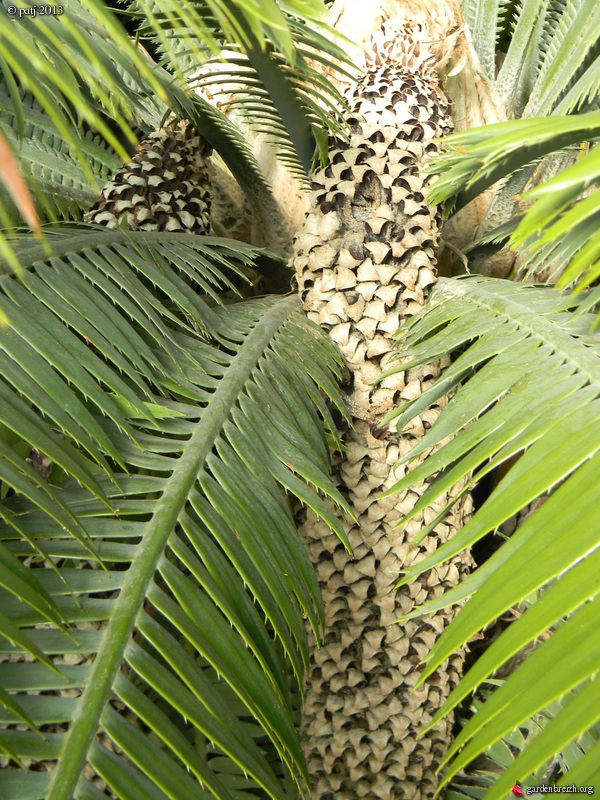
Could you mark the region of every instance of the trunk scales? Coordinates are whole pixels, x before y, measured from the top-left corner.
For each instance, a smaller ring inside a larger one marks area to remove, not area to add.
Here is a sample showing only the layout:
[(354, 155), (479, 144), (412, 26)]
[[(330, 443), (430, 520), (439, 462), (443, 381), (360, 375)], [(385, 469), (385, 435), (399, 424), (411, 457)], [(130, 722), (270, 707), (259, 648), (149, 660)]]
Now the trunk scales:
[(459, 558), (397, 591), (398, 571), (425, 552), (429, 552), (455, 533), (468, 508), (456, 508), (417, 549), (409, 544), (422, 525), (433, 521), (443, 506), (443, 500), (403, 527), (400, 521), (419, 496), (419, 488), (381, 500), (378, 496), (404, 474), (393, 466), (433, 422), (440, 409), (425, 411), (402, 433), (380, 425), (386, 412), (403, 400), (419, 395), (440, 372), (439, 366), (393, 375), (374, 387), (394, 348), (394, 335), (403, 320), (421, 308), (436, 277), (434, 252), (439, 239), (439, 212), (426, 203), (428, 177), (422, 167), (439, 149), (434, 139), (452, 130), (447, 105), (438, 92), (433, 59), (421, 44), (428, 38), (421, 26), (399, 27), (387, 21), (366, 45), (366, 75), (348, 89), (350, 142), (335, 141), (330, 148), (328, 166), (313, 175), (310, 210), (296, 239), (294, 261), (300, 296), (308, 316), (327, 330), (344, 355), (352, 377), (346, 396), (354, 424), (345, 437), (346, 452), (333, 464), (338, 482), (358, 517), (358, 525), (348, 525), (347, 533), (354, 552), (350, 556), (336, 537), (308, 511), (300, 530), (322, 586), (326, 614), (324, 640), (320, 647), (313, 642), (303, 722), (304, 748), (312, 778), (312, 800), (416, 800), (433, 796), (437, 783), (435, 775), (450, 738), (449, 722), (442, 723), (422, 738), (416, 738), (460, 678), (462, 655), (454, 655), (424, 686), (414, 690), (421, 662), (454, 614), (452, 609), (397, 625), (397, 619), (419, 604), (456, 584), (467, 564)]

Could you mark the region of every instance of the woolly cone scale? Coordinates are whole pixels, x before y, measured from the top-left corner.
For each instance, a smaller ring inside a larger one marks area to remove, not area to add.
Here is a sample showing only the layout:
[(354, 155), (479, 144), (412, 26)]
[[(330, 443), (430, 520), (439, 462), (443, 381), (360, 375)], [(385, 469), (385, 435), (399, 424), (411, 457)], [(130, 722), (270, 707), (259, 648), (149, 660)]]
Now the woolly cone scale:
[(381, 425), (385, 413), (399, 403), (423, 392), (440, 372), (440, 365), (412, 370), (376, 382), (390, 360), (399, 324), (422, 307), (436, 278), (435, 257), (440, 221), (438, 210), (427, 204), (428, 177), (422, 167), (439, 150), (435, 138), (452, 130), (447, 106), (438, 91), (432, 56), (419, 44), (428, 39), (422, 25), (406, 27), (387, 22), (366, 44), (366, 72), (362, 81), (346, 89), (351, 140), (331, 143), (328, 166), (313, 175), (311, 208), (295, 241), (294, 263), (301, 300), (309, 317), (324, 328), (341, 349), (352, 377), (345, 391), (353, 423), (345, 438), (345, 452), (334, 459), (335, 476), (359, 521), (346, 527), (353, 554), (308, 510), (300, 530), (322, 587), (326, 618), (323, 644), (312, 644), (303, 721), (303, 744), (312, 780), (312, 800), (417, 800), (434, 796), (436, 772), (450, 739), (450, 721), (442, 722), (421, 738), (417, 737), (461, 676), (462, 654), (453, 655), (424, 685), (415, 690), (420, 664), (455, 613), (452, 609), (396, 625), (398, 618), (457, 583), (470, 564), (467, 556), (428, 572), (410, 585), (396, 589), (400, 570), (451, 537), (469, 512), (469, 500), (460, 505), (415, 549), (410, 543), (422, 526), (435, 520), (447, 497), (404, 526), (400, 523), (425, 486), (380, 500), (380, 495), (404, 474), (393, 467), (438, 416), (439, 407), (424, 412), (401, 433)]

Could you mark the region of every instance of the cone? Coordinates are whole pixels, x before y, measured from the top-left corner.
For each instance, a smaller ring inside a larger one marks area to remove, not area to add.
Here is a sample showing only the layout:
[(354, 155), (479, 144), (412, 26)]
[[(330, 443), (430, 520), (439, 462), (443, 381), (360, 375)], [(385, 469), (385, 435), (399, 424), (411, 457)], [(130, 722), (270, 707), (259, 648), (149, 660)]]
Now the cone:
[(423, 485), (381, 500), (380, 495), (405, 474), (394, 465), (430, 427), (439, 413), (439, 406), (423, 412), (402, 432), (382, 425), (383, 416), (395, 406), (422, 393), (440, 373), (440, 365), (408, 370), (375, 383), (390, 361), (399, 325), (422, 307), (436, 278), (435, 251), (439, 239), (440, 211), (427, 203), (428, 176), (423, 168), (438, 149), (437, 138), (452, 130), (447, 105), (439, 93), (431, 56), (419, 43), (427, 38), (419, 26), (407, 30), (386, 22), (367, 44), (367, 70), (363, 81), (348, 88), (350, 141), (332, 143), (328, 166), (313, 175), (311, 209), (296, 239), (294, 262), (300, 296), (308, 316), (328, 331), (343, 353), (352, 378), (345, 397), (354, 423), (345, 437), (345, 449), (333, 466), (340, 487), (358, 517), (358, 524), (346, 528), (353, 551), (350, 556), (338, 539), (308, 510), (300, 532), (318, 574), (325, 605), (325, 639), (319, 648), (313, 640), (303, 721), (304, 749), (312, 779), (311, 800), (417, 800), (433, 796), (437, 783), (435, 774), (450, 740), (449, 720), (440, 723), (421, 738), (417, 738), (461, 676), (462, 654), (453, 655), (426, 683), (415, 690), (421, 663), (455, 613), (455, 608), (399, 624), (398, 618), (455, 585), (468, 568), (470, 557), (459, 557), (397, 590), (400, 571), (454, 535), (471, 509), (467, 498), (416, 547), (410, 544), (423, 526), (434, 521), (448, 498), (442, 498), (404, 526), (401, 521), (427, 487)]
[(206, 235), (209, 231), (210, 198), (208, 174), (206, 164), (211, 148), (194, 129), (191, 125), (183, 123), (178, 127), (168, 126), (153, 133), (139, 145), (137, 154), (105, 185), (100, 196), (83, 218), (85, 222), (92, 222), (116, 229), (123, 223), (132, 230), (184, 232)]

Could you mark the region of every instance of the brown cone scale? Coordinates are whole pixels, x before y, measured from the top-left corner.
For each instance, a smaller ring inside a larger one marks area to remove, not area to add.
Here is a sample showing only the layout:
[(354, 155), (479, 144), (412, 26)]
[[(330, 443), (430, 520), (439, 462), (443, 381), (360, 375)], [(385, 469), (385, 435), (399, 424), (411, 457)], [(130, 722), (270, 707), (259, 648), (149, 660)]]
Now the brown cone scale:
[(84, 221), (100, 224), (110, 228), (117, 228), (124, 222), (129, 230), (185, 232), (206, 235), (209, 231), (210, 194), (206, 161), (212, 149), (190, 124), (182, 124), (177, 127), (169, 126), (152, 133), (139, 146), (136, 154), (104, 187), (100, 196), (84, 217)]
[(338, 539), (309, 510), (300, 530), (322, 587), (326, 615), (324, 640), (320, 648), (313, 640), (303, 722), (303, 744), (312, 781), (311, 800), (416, 800), (432, 797), (438, 784), (435, 774), (449, 743), (449, 721), (442, 722), (421, 738), (417, 738), (460, 677), (463, 656), (453, 655), (425, 684), (415, 689), (422, 661), (456, 612), (452, 609), (398, 624), (398, 618), (455, 585), (468, 567), (469, 557), (460, 558), (427, 573), (408, 586), (396, 589), (400, 571), (453, 536), (470, 510), (468, 499), (458, 506), (416, 547), (410, 541), (441, 512), (447, 496), (406, 524), (400, 524), (426, 487), (422, 485), (381, 500), (379, 495), (403, 476), (404, 468), (393, 470), (398, 461), (435, 421), (440, 407), (425, 411), (401, 433), (382, 425), (383, 416), (393, 407), (422, 393), (440, 373), (439, 365), (396, 374), (374, 385), (390, 358), (399, 324), (420, 309), (436, 279), (435, 252), (439, 237), (440, 213), (426, 203), (429, 177), (422, 168), (438, 150), (436, 139), (451, 130), (451, 122), (428, 57), (418, 45), (424, 31), (395, 28), (388, 22), (367, 46), (367, 71), (363, 80), (345, 92), (350, 111), (350, 141), (333, 143), (328, 165), (313, 176), (311, 208), (295, 243), (294, 259), (300, 296), (308, 316), (327, 331), (342, 351), (353, 380), (346, 399), (354, 424), (343, 440), (347, 449), (334, 463), (335, 477), (359, 519), (345, 528), (353, 550), (350, 556)]

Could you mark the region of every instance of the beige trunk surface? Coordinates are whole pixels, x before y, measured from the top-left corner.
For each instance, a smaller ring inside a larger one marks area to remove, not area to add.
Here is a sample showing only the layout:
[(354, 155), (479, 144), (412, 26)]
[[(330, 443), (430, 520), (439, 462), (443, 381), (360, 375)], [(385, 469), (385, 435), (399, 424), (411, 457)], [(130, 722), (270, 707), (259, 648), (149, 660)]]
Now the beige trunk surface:
[(461, 676), (462, 655), (455, 655), (422, 686), (415, 690), (420, 663), (452, 618), (453, 609), (397, 625), (398, 618), (426, 600), (457, 584), (469, 561), (457, 559), (398, 591), (395, 587), (402, 568), (451, 537), (469, 510), (469, 500), (434, 528), (434, 533), (415, 549), (409, 544), (422, 526), (436, 519), (445, 499), (405, 526), (399, 524), (425, 486), (383, 500), (378, 497), (405, 473), (393, 470), (397, 461), (432, 424), (440, 409), (426, 411), (403, 433), (380, 426), (385, 413), (401, 401), (419, 395), (439, 373), (439, 367), (408, 371), (375, 383), (388, 362), (399, 324), (423, 305), (436, 276), (434, 252), (439, 238), (439, 211), (427, 205), (428, 178), (422, 167), (439, 148), (434, 138), (452, 130), (447, 105), (438, 92), (434, 58), (426, 51), (427, 31), (422, 25), (409, 27), (387, 23), (366, 44), (366, 75), (345, 93), (350, 107), (351, 141), (332, 144), (328, 166), (313, 176), (311, 208), (296, 239), (294, 260), (301, 299), (310, 318), (325, 328), (343, 352), (352, 377), (346, 396), (354, 427), (345, 435), (346, 452), (335, 461), (336, 476), (359, 520), (346, 528), (353, 555), (309, 512), (301, 531), (323, 590), (326, 618), (324, 642), (320, 648), (313, 642), (303, 726), (304, 746), (312, 779), (312, 800), (410, 800), (432, 796), (436, 787), (436, 772), (450, 739), (450, 723), (444, 722), (420, 739), (416, 738)]

